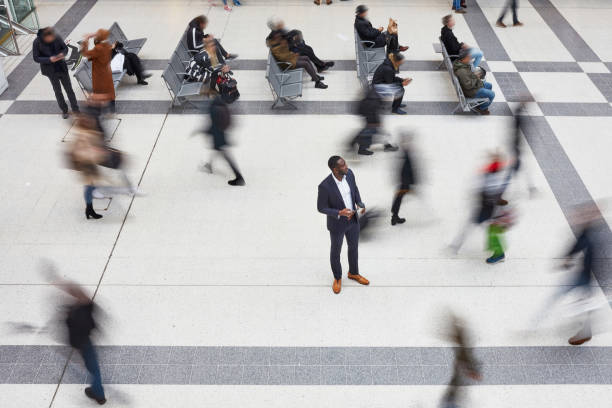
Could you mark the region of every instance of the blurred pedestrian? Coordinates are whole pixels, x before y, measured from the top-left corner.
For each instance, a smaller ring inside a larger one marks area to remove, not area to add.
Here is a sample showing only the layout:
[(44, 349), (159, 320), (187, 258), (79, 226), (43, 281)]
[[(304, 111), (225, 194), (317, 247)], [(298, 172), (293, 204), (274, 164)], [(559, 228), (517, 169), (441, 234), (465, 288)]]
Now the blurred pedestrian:
[(201, 167), (205, 172), (213, 173), (213, 168), (212, 166), (215, 153), (222, 156), (234, 172), (235, 178), (228, 181), (228, 184), (234, 186), (243, 186), (246, 184), (242, 175), (232, 157), (227, 150), (228, 142), (226, 138), (226, 131), (231, 125), (231, 113), (229, 108), (222, 95), (217, 95), (211, 103), (209, 108), (210, 126), (205, 132), (212, 137), (214, 153), (208, 162)]
[(65, 61), (68, 50), (67, 46), (61, 37), (57, 35), (52, 27), (47, 27), (38, 30), (37, 36), (33, 43), (32, 49), (32, 53), (34, 61), (40, 64), (41, 71), (42, 75), (48, 77), (53, 88), (57, 102), (62, 112), (62, 116), (65, 120), (69, 117), (68, 108), (62, 92), (63, 87), (69, 100), (71, 107), (73, 113), (79, 113), (79, 107), (71, 83), (68, 73), (68, 68)]
[(488, 229), (487, 249), (492, 252), (491, 256), (485, 260), (489, 264), (493, 264), (501, 262), (505, 260), (504, 240), (503, 237), (505, 233), (514, 223), (514, 215), (511, 209), (505, 207), (497, 206), (493, 216), (489, 224)]
[(417, 180), (410, 139), (408, 135), (404, 135), (401, 145), (402, 153), (402, 165), (400, 171), (400, 184), (395, 194), (391, 210), (392, 215), (391, 220), (391, 225), (402, 224), (407, 220), (398, 216), (402, 200), (405, 194), (412, 193)]
[(510, 151), (512, 154), (512, 158), (513, 162), (511, 170), (508, 175), (509, 179), (514, 176), (522, 169), (522, 173), (525, 178), (529, 194), (532, 198), (536, 194), (537, 190), (529, 173), (524, 167), (522, 159), (522, 155), (524, 140), (522, 133), (521, 126), (529, 126), (529, 122), (524, 119), (527, 114), (525, 102), (522, 102), (514, 114), (514, 126), (511, 133), (510, 140)]
[(380, 112), (382, 105), (382, 100), (380, 96), (373, 87), (369, 87), (364, 98), (360, 101), (357, 113), (365, 119), (365, 127), (353, 138), (349, 144), (349, 150), (353, 150), (355, 145), (358, 145), (358, 155), (371, 155), (374, 153), (369, 149), (372, 144), (384, 144), (384, 151), (390, 152), (397, 151), (398, 147), (391, 144), (388, 134), (382, 130)]
[(400, 67), (404, 62), (404, 56), (400, 53), (389, 54), (382, 64), (377, 68), (373, 76), (372, 83), (374, 88), (379, 95), (384, 96), (390, 96), (393, 98), (392, 109), (392, 113), (403, 115), (408, 113), (401, 108), (406, 106), (402, 101), (404, 94), (404, 87), (411, 83), (412, 79), (408, 78), (404, 79), (396, 75), (399, 71)]
[[(95, 33), (87, 34), (82, 41), (81, 53), (92, 62), (91, 70), (93, 87), (92, 92), (102, 96), (109, 104), (110, 109), (113, 114), (116, 110), (115, 103), (115, 90), (110, 63), (112, 58), (112, 45), (107, 42), (110, 32), (104, 29), (100, 29)], [(89, 40), (93, 37), (94, 48), (89, 49)]]
[(581, 265), (574, 269), (574, 275), (570, 284), (562, 287), (553, 295), (545, 305), (541, 312), (536, 315), (538, 319), (555, 304), (570, 293), (576, 294), (580, 301), (578, 306), (583, 309), (576, 312), (583, 315), (581, 328), (575, 335), (568, 339), (568, 343), (572, 345), (580, 345), (592, 339), (591, 320), (592, 307), (588, 302), (594, 302), (593, 296), (592, 277), (609, 271), (603, 269), (606, 264), (608, 244), (605, 240), (607, 225), (602, 218), (596, 203), (590, 203), (578, 207), (572, 215), (571, 221), (577, 236), (576, 242), (565, 255), (562, 268), (567, 270), (573, 268), (573, 259), (582, 253)]
[(449, 247), (455, 254), (459, 251), (470, 229), (476, 225), (480, 225), (492, 218), (498, 205), (506, 205), (508, 202), (501, 197), (506, 188), (508, 180), (505, 171), (505, 165), (500, 154), (495, 153), (490, 156), (489, 161), (484, 169), (480, 185), (476, 194), (476, 209), (466, 224), (460, 231)]
[(504, 28), (508, 26), (502, 22), (509, 8), (512, 10), (513, 22), (513, 26), (523, 26), (524, 24), (518, 20), (517, 12), (518, 6), (518, 0), (507, 0), (498, 19), (496, 23), (496, 26)]
[(340, 261), (340, 255), (343, 241), (346, 236), (348, 248), (348, 257), (349, 265), (348, 278), (354, 280), (363, 285), (368, 285), (369, 281), (359, 274), (358, 259), (358, 247), (360, 227), (357, 216), (365, 214), (365, 206), (362, 201), (353, 172), (349, 169), (344, 159), (339, 156), (331, 156), (328, 161), (328, 166), (332, 173), (320, 183), (318, 187), (317, 210), (327, 216), (327, 228), (330, 233), (331, 246), (330, 253), (330, 263), (334, 278), (332, 288), (334, 293), (338, 294), (341, 290), (342, 269)]
[(91, 379), (91, 385), (84, 390), (87, 397), (94, 400), (102, 406), (106, 401), (98, 359), (91, 337), (91, 333), (97, 328), (94, 318), (97, 308), (92, 300), (85, 292), (83, 288), (72, 282), (61, 280), (53, 270), (50, 270), (55, 280), (54, 284), (61, 290), (71, 296), (74, 300), (67, 307), (66, 323), (68, 331), (68, 340), (70, 345), (81, 354), (86, 368)]
[(477, 360), (475, 359), (469, 346), (467, 332), (462, 321), (453, 315), (451, 317), (452, 321), (451, 328), (450, 339), (453, 344), (455, 352), (455, 359), (453, 369), (453, 374), (448, 387), (441, 404), (441, 408), (456, 408), (460, 406), (461, 396), (460, 392), (463, 388), (474, 380), (479, 381), (482, 377), (479, 370)]

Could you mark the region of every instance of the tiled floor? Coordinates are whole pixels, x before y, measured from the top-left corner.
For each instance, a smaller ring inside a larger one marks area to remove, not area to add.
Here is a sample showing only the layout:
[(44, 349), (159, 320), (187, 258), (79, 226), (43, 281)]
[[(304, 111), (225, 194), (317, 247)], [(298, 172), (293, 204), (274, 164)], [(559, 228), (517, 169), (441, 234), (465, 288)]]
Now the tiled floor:
[[(65, 167), (63, 152), (72, 135), (71, 122), (61, 119), (49, 85), (28, 54), (8, 78), (12, 87), (0, 96), (0, 196), (0, 257), (0, 407), (89, 407), (82, 391), (88, 379), (79, 355), (63, 345), (58, 293), (39, 271), (41, 259), (52, 259), (61, 273), (85, 286), (104, 312), (96, 339), (109, 406), (134, 407), (437, 407), (449, 379), (454, 351), (445, 340), (445, 313), (450, 307), (469, 321), (473, 351), (482, 365), (483, 381), (465, 388), (472, 405), (484, 407), (607, 407), (612, 396), (612, 307), (601, 307), (596, 313), (595, 337), (581, 348), (567, 346), (567, 339), (576, 329), (561, 306), (539, 330), (531, 331), (530, 320), (546, 298), (568, 282), (569, 275), (554, 268), (574, 234), (567, 220), (574, 204), (595, 199), (608, 226), (612, 219), (606, 204), (611, 194), (608, 133), (612, 123), (612, 35), (607, 23), (612, 7), (607, 0), (523, 0), (518, 14), (525, 27), (494, 27), (504, 0), (468, 0), (468, 14), (456, 16), (458, 39), (481, 48), (497, 97), (488, 118), (452, 114), (458, 99), (432, 45), (438, 39), (441, 17), (449, 12), (449, 0), (369, 0), (372, 21), (383, 26), (390, 16), (398, 19), (401, 42), (410, 46), (402, 74), (414, 78), (405, 95), (409, 116), (383, 116), (393, 140), (408, 128), (416, 133), (421, 200), (407, 198), (401, 212), (407, 224), (391, 228), (387, 219), (399, 157), (382, 151), (361, 160), (348, 156), (367, 206), (384, 212), (374, 238), (360, 243), (360, 269), (372, 282), (368, 288), (344, 281), (341, 296), (331, 294), (327, 234), (322, 216), (315, 211), (316, 184), (327, 175), (326, 162), (362, 125), (354, 113), (359, 90), (355, 69), (352, 22), (355, 1), (317, 7), (307, 0), (253, 0), (229, 13), (204, 1), (47, 0), (37, 2), (42, 26), (54, 24), (65, 37), (76, 41), (85, 33), (118, 21), (129, 37), (148, 37), (141, 56), (154, 74), (145, 88), (126, 78), (118, 90), (118, 116), (104, 124), (113, 135), (112, 144), (129, 155), (127, 171), (147, 195), (96, 200), (94, 206), (105, 218), (95, 222), (84, 220), (80, 179)], [(218, 161), (216, 175), (201, 174), (197, 167), (209, 156), (208, 141), (192, 133), (206, 124), (199, 107), (173, 108), (160, 75), (187, 22), (200, 12), (209, 15), (210, 29), (239, 59), (232, 65), (242, 96), (232, 107), (236, 117), (231, 133), (233, 151), (248, 183), (244, 189), (231, 189), (225, 183), (231, 171)], [(530, 98), (522, 129), (526, 142), (522, 174), (507, 193), (519, 213), (517, 225), (508, 232), (508, 260), (493, 267), (484, 264), (483, 231), (474, 231), (457, 257), (449, 254), (445, 247), (468, 217), (474, 176), (488, 151), (506, 151), (512, 115), (522, 97)], [(265, 79), (267, 20), (272, 15), (283, 17), (290, 28), (300, 28), (320, 57), (339, 61), (325, 76), (330, 89), (317, 90), (307, 81), (296, 111), (270, 111), (272, 99)], [(612, 277), (598, 273), (594, 297), (603, 305), (612, 297)], [(539, 193), (527, 200), (527, 173)], [(612, 243), (609, 227), (603, 237)]]

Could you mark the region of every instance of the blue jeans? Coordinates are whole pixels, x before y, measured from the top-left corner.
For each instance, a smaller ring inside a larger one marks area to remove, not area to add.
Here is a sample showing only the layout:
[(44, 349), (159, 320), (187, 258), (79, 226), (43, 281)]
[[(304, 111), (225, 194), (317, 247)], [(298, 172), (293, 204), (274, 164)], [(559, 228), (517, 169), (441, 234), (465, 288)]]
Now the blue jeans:
[(453, 7), (457, 10), (461, 9), (461, 0), (453, 0)]
[(492, 84), (487, 82), (483, 82), (483, 87), (478, 90), (475, 95), (474, 98), (487, 98), (490, 100), (479, 106), (480, 109), (486, 110), (490, 105), (493, 101), (495, 97), (495, 93), (492, 90)]
[(105, 399), (104, 390), (102, 386), (101, 375), (98, 362), (97, 356), (94, 348), (91, 342), (89, 341), (85, 344), (84, 344), (80, 350), (82, 356), (86, 367), (92, 378), (91, 387), (94, 394), (97, 398)]
[(477, 68), (479, 65), (483, 57), (483, 53), (480, 49), (473, 47), (468, 51), (470, 51), (470, 55), (473, 59), (473, 60), (472, 64), (473, 68)]
[(91, 185), (86, 185), (84, 188), (84, 197), (86, 204), (92, 204), (93, 200), (93, 192), (95, 188), (95, 186)]

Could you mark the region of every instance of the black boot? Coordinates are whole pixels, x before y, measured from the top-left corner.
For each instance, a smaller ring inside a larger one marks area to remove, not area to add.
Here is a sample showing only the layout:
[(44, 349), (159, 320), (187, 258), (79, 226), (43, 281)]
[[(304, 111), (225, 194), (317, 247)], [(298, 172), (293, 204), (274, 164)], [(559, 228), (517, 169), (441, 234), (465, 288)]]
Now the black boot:
[(404, 218), (400, 218), (397, 214), (393, 214), (392, 217), (391, 221), (391, 225), (402, 224), (407, 220)]
[(234, 186), (243, 186), (246, 184), (245, 181), (241, 175), (238, 175), (235, 179), (228, 181), (228, 184)]
[(91, 218), (90, 217), (94, 219), (99, 219), (103, 217), (102, 215), (98, 214), (94, 211), (93, 206), (92, 204), (87, 204), (85, 214), (87, 219)]

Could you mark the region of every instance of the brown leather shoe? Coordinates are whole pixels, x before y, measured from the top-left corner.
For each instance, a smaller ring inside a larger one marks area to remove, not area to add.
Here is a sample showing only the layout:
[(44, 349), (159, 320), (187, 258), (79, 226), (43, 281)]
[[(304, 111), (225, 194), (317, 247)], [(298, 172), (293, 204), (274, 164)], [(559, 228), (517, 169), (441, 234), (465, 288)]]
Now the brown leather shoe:
[(484, 110), (479, 108), (475, 108), (475, 111), (481, 115), (489, 115), (490, 113), (491, 112), (487, 109)]
[(332, 285), (333, 292), (336, 294), (339, 294), (341, 290), (341, 279), (336, 280), (335, 278), (334, 281)]
[(322, 0), (314, 0), (314, 4), (319, 5), (322, 3), (320, 1)]
[(408, 50), (409, 48), (409, 46), (399, 46), (399, 48), (400, 52), (404, 52)]
[(501, 21), (497, 21), (496, 24), (497, 27), (506, 28), (507, 26)]
[(514, 23), (513, 26), (518, 27), (516, 26), (521, 26), (525, 25), (521, 22), (516, 22), (518, 23)]
[(351, 274), (349, 271), (348, 276), (348, 278), (356, 281), (360, 284), (365, 285), (369, 285), (369, 281), (364, 277), (358, 274)]
[(568, 343), (571, 345), (581, 345), (586, 342), (592, 339), (590, 338), (592, 337), (585, 337), (576, 335), (568, 340)]
[(326, 4), (328, 5), (332, 4), (332, 0), (326, 0)]

